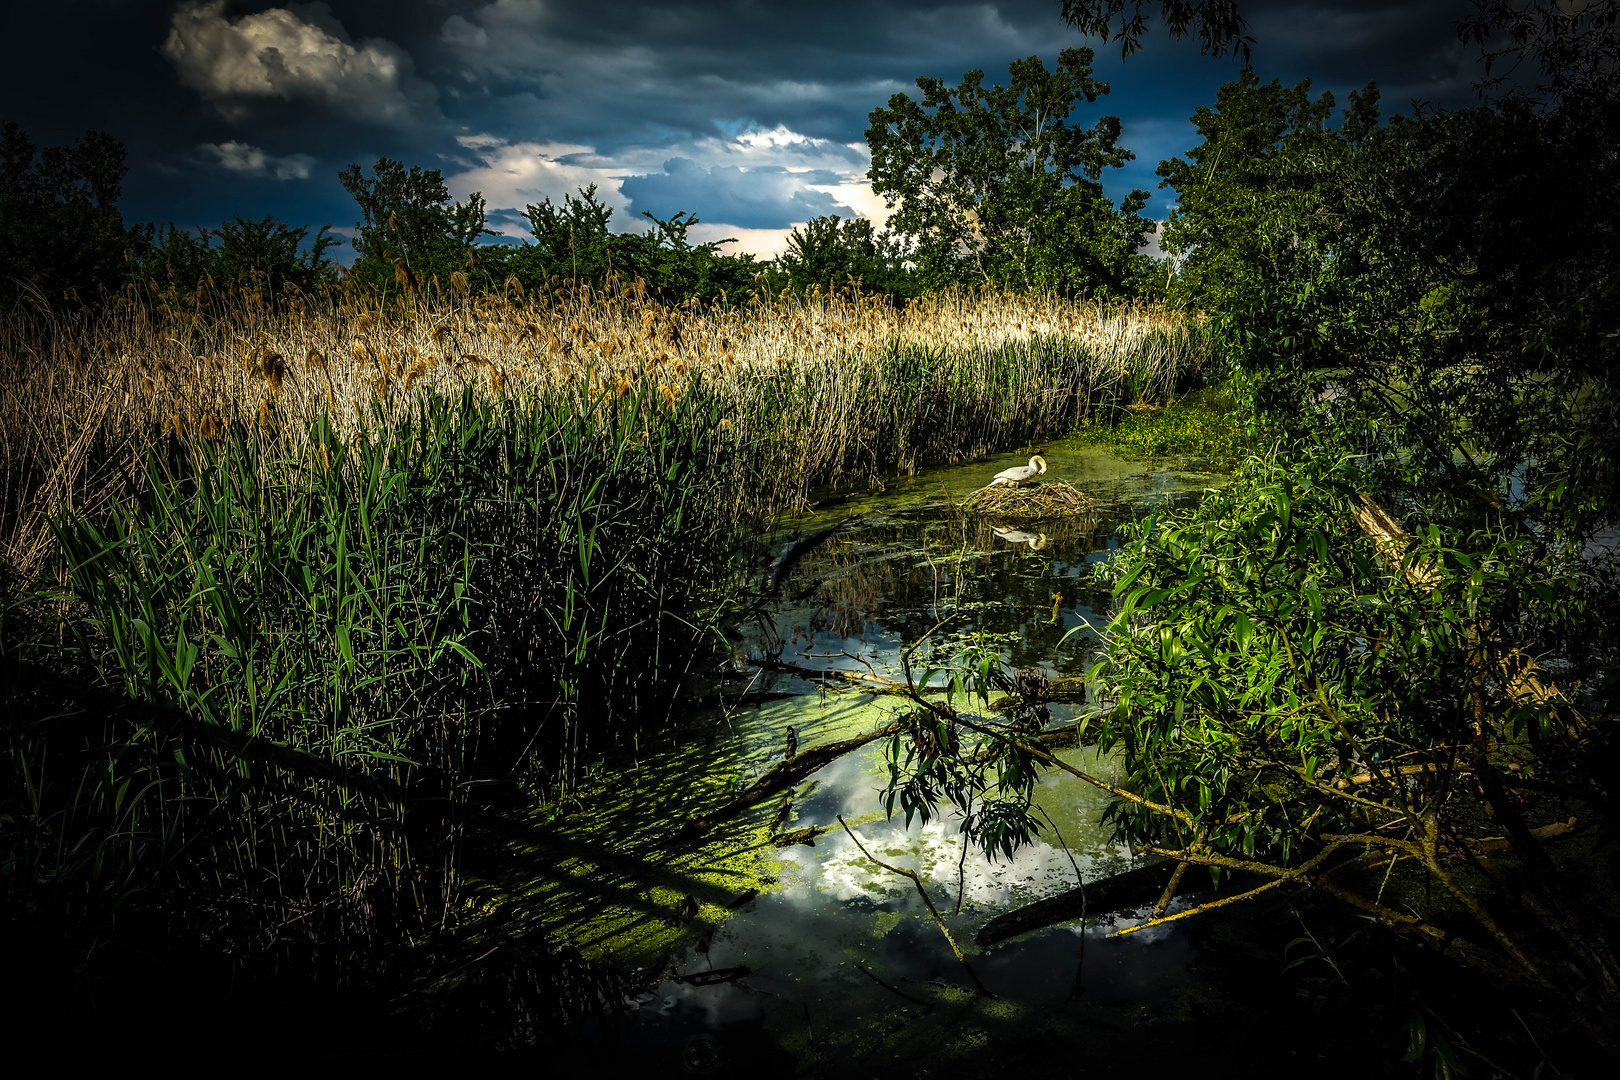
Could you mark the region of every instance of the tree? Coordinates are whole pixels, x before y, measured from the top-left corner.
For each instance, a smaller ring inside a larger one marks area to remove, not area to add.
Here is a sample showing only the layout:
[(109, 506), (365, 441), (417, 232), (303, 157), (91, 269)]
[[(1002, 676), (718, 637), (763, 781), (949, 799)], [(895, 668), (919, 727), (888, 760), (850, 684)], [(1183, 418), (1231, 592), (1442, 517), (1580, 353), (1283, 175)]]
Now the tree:
[[(1229, 51), (1240, 52), (1248, 60), (1253, 39), (1243, 34), (1246, 24), (1239, 12), (1237, 0), (1160, 0), (1161, 15), (1172, 38), (1180, 38), (1192, 30), (1199, 36), (1201, 53), (1220, 57)], [(1139, 51), (1150, 18), (1144, 11), (1150, 0), (1129, 0), (1132, 12), (1125, 14), (1127, 0), (1062, 0), (1062, 13), (1064, 20), (1086, 35), (1115, 40), (1121, 44), (1123, 57)]]
[(50, 147), (40, 152), (17, 124), (8, 121), (0, 132), (0, 274), (7, 292), (30, 287), (53, 303), (71, 295), (89, 303), (104, 290), (120, 287), (126, 272), (126, 256), (139, 249), (149, 234), (139, 229), (126, 229), (118, 207), (123, 176), (128, 173), (123, 146), (106, 132), (88, 132), (71, 146)]
[(498, 235), (487, 227), (485, 202), (477, 191), (461, 202), (453, 204), (439, 169), (427, 170), (382, 157), (372, 168), (373, 177), (366, 178), (358, 164), (351, 164), (338, 175), (341, 183), (358, 204), (364, 219), (356, 224), (359, 235), (351, 242), (359, 257), (350, 272), (386, 290), (393, 287), (412, 292), (435, 278), (447, 283), (452, 272), (473, 273), (490, 280), (505, 252), (476, 247), (482, 237)]
[(506, 266), (527, 288), (564, 283), (576, 288), (583, 285), (600, 290), (612, 283), (628, 286), (639, 281), (656, 297), (671, 303), (696, 298), (710, 301), (752, 293), (761, 269), (751, 255), (729, 256), (720, 251), (729, 239), (692, 244), (689, 230), (700, 222), (697, 217), (683, 211), (666, 220), (644, 212), (652, 227), (641, 233), (614, 233), (609, 226), (615, 210), (598, 199), (595, 184), (579, 189), (579, 196), (565, 195), (561, 207), (548, 198), (525, 209), (533, 241), (512, 254)]
[(307, 251), (299, 251), (310, 228), (293, 227), (268, 215), (260, 221), (238, 216), (215, 229), (198, 228), (194, 236), (170, 223), (139, 261), (141, 272), (154, 287), (192, 291), (205, 282), (221, 289), (262, 288), (273, 298), (289, 286), (306, 291), (337, 280), (336, 270), (324, 254), (342, 241), (328, 234), (329, 226), (321, 226)]
[[(562, 206), (554, 205), (549, 198), (526, 207), (525, 215), (534, 243), (526, 246), (512, 258), (513, 272), (535, 284), (543, 283), (553, 276), (571, 282), (600, 286), (614, 271), (614, 236), (608, 225), (615, 211), (597, 198), (597, 185), (580, 188), (578, 197), (564, 194)], [(619, 259), (619, 269), (627, 269), (622, 252)]]
[(1378, 123), (1378, 92), (1374, 84), (1352, 95), (1340, 127), (1329, 127), (1335, 103), (1331, 92), (1312, 99), (1309, 79), (1287, 89), (1277, 80), (1262, 85), (1252, 68), (1245, 68), (1238, 79), (1219, 88), (1214, 106), (1200, 106), (1191, 118), (1203, 142), (1182, 157), (1161, 162), (1156, 172), (1178, 197), (1160, 242), (1178, 263), (1170, 294), (1193, 306), (1216, 310), (1255, 277), (1274, 279), (1292, 274), (1300, 266), (1328, 257), (1338, 241), (1332, 222), (1347, 158)]
[(1135, 156), (1117, 144), (1122, 125), (1117, 117), (1105, 116), (1088, 129), (1067, 121), (1076, 107), (1107, 94), (1108, 85), (1091, 78), (1092, 50), (1067, 49), (1052, 72), (1035, 56), (1011, 64), (1009, 86), (983, 87), (983, 71), (968, 72), (960, 86), (951, 89), (938, 79), (918, 78), (921, 102), (899, 93), (870, 115), (871, 180), (893, 212), (888, 227), (909, 241), (922, 278), (930, 284), (981, 282), (1002, 286), (1043, 287), (1117, 295), (1127, 294), (1143, 266), (1134, 259), (1151, 224), (1139, 216), (1150, 195), (1134, 190), (1116, 209), (1099, 183), (1104, 169), (1120, 167)]
[(906, 256), (902, 244), (890, 233), (876, 231), (869, 219), (829, 216), (813, 218), (802, 227), (795, 227), (789, 236), (786, 250), (776, 259), (777, 271), (786, 278), (787, 286), (801, 293), (812, 286), (843, 287), (857, 280), (864, 290), (898, 296), (915, 295), (918, 290), (913, 276), (905, 265)]

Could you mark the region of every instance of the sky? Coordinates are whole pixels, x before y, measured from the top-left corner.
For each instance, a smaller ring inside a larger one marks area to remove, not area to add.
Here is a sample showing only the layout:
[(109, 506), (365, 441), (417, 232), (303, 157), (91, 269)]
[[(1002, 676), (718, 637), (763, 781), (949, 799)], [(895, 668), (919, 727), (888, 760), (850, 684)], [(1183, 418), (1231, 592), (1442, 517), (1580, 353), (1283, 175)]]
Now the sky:
[[(820, 215), (885, 217), (867, 179), (866, 116), (926, 75), (955, 84), (972, 68), (1005, 83), (1009, 62), (1035, 54), (1052, 66), (1063, 47), (1095, 47), (1095, 73), (1112, 92), (1071, 117), (1086, 124), (1116, 114), (1136, 160), (1103, 178), (1116, 200), (1137, 186), (1154, 192), (1147, 214), (1164, 217), (1174, 193), (1157, 188), (1156, 165), (1197, 143), (1189, 117), (1240, 71), (1241, 60), (1201, 56), (1196, 43), (1151, 31), (1141, 52), (1123, 59), (1118, 45), (1084, 38), (1061, 20), (1058, 0), (945, 3), (904, 0), (820, 0), (816, 4), (733, 0), (641, 3), (624, 0), (334, 0), (312, 4), (178, 0), (10, 0), (0, 16), (0, 120), (16, 121), (41, 146), (68, 142), (89, 129), (108, 131), (129, 150), (122, 208), (126, 220), (213, 226), (237, 214), (352, 231), (359, 211), (337, 181), (339, 169), (385, 156), (440, 171), (455, 198), (479, 190), (490, 206), (492, 228), (519, 238), (524, 206), (595, 184), (621, 229), (681, 211), (697, 214), (696, 240), (736, 239), (728, 250), (775, 254), (792, 227)], [(1262, 79), (1305, 80), (1345, 102), (1345, 92), (1376, 79), (1387, 110), (1472, 104), (1478, 72), (1473, 53), (1457, 42), (1454, 23), (1473, 9), (1469, 0), (1250, 0), (1241, 6), (1254, 40), (1252, 62)]]

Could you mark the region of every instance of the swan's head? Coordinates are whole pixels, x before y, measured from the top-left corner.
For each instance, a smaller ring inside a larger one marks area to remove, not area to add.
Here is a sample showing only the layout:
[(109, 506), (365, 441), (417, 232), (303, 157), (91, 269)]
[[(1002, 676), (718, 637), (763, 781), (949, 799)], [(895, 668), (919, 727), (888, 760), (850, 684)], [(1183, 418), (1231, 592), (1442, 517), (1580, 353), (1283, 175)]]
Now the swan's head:
[(1039, 455), (1035, 455), (1030, 460), (1030, 467), (1035, 469), (1038, 475), (1044, 475), (1047, 470), (1047, 463), (1044, 458)]

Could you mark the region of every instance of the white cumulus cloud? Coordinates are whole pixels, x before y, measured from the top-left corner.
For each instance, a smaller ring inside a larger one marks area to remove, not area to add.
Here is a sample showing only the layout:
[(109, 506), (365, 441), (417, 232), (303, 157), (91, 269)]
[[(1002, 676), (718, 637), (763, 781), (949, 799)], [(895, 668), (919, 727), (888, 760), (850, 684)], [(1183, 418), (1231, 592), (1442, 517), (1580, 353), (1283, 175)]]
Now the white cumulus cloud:
[(446, 176), (446, 185), (457, 199), (477, 190), (484, 195), (494, 228), (517, 238), (528, 234), (519, 213), (529, 204), (549, 198), (555, 203), (593, 183), (599, 199), (616, 210), (614, 228), (639, 232), (651, 226), (640, 214), (645, 209), (662, 218), (682, 210), (696, 213), (702, 220), (689, 234), (696, 243), (733, 238), (727, 250), (770, 257), (784, 250), (791, 229), (820, 214), (869, 217), (881, 227), (888, 213), (864, 176), (868, 158), (864, 144), (851, 145), (810, 137), (779, 125), (769, 129), (749, 125), (729, 136), (706, 135), (661, 146), (631, 145), (604, 154), (587, 145), (558, 142), (512, 142), (488, 133), (461, 135), (456, 142), (472, 156), (458, 161), (463, 170)]
[(491, 212), (494, 226), (506, 235), (527, 236), (527, 230), (518, 216), (529, 204), (537, 204), (548, 198), (560, 205), (564, 197), (595, 183), (598, 200), (622, 212), (629, 202), (620, 191), (623, 174), (595, 156), (590, 147), (563, 143), (509, 142), (486, 133), (458, 136), (457, 143), (476, 157), (477, 162), (467, 162), (464, 170), (446, 177), (446, 186), (458, 200), (475, 191), (482, 193)]
[(260, 148), (246, 143), (233, 140), (218, 144), (206, 143), (198, 145), (197, 150), (204, 160), (228, 172), (246, 176), (267, 176), (279, 180), (307, 179), (316, 159), (306, 154), (279, 156), (270, 155)]
[(227, 118), (240, 118), (251, 99), (277, 98), (291, 102), (311, 102), (370, 123), (399, 126), (436, 112), (434, 87), (415, 77), (411, 55), (391, 41), (372, 38), (355, 43), (323, 2), (230, 17), (223, 0), (182, 5), (174, 14), (169, 34), (160, 51), (175, 69), (182, 83), (212, 101)]

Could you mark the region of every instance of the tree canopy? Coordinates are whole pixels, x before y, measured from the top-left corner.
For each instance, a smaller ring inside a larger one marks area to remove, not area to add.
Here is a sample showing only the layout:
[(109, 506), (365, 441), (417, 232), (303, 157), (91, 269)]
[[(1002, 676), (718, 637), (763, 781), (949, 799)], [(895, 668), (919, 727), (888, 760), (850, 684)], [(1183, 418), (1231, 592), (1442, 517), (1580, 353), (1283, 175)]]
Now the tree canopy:
[(787, 286), (800, 293), (812, 287), (841, 288), (857, 281), (864, 290), (902, 298), (917, 295), (920, 291), (916, 276), (907, 266), (908, 253), (903, 243), (888, 230), (878, 231), (869, 219), (822, 216), (791, 230), (786, 249), (775, 261), (776, 277), (786, 278)]
[(123, 178), (128, 171), (123, 146), (108, 133), (89, 131), (70, 146), (49, 147), (41, 152), (17, 124), (8, 121), (0, 131), (0, 261), (6, 279), (0, 287), (13, 296), (17, 288), (31, 288), (53, 304), (71, 295), (86, 303), (95, 301), (103, 289), (114, 289), (123, 283), (127, 261), (149, 236), (147, 231), (126, 229), (118, 208)]
[(156, 238), (140, 260), (141, 275), (154, 286), (188, 291), (210, 284), (218, 288), (263, 288), (273, 297), (289, 286), (306, 291), (338, 281), (336, 266), (326, 258), (326, 252), (342, 242), (329, 234), (330, 226), (321, 226), (307, 249), (300, 250), (310, 230), (307, 226), (293, 227), (268, 215), (258, 221), (238, 216), (215, 229), (200, 227), (192, 234), (170, 223)]
[(1336, 239), (1327, 221), (1335, 214), (1340, 175), (1349, 157), (1378, 122), (1378, 91), (1374, 84), (1352, 94), (1339, 126), (1331, 126), (1336, 101), (1330, 92), (1312, 98), (1308, 79), (1288, 89), (1277, 80), (1262, 84), (1252, 68), (1245, 68), (1238, 79), (1221, 87), (1212, 106), (1198, 106), (1191, 119), (1202, 142), (1181, 157), (1159, 163), (1160, 186), (1173, 188), (1177, 197), (1160, 243), (1177, 263), (1170, 292), (1176, 299), (1203, 309), (1219, 309), (1258, 275), (1277, 278), (1326, 256)]
[(956, 88), (934, 78), (919, 78), (920, 101), (899, 93), (870, 114), (871, 181), (893, 211), (888, 227), (907, 241), (923, 280), (930, 285), (980, 282), (1001, 286), (1050, 288), (1115, 296), (1129, 294), (1149, 266), (1138, 254), (1152, 225), (1139, 215), (1150, 194), (1133, 190), (1117, 208), (1102, 191), (1102, 174), (1135, 158), (1119, 144), (1120, 119), (1105, 115), (1088, 128), (1069, 121), (1075, 109), (1107, 94), (1109, 85), (1092, 78), (1092, 50), (1067, 48), (1051, 71), (1035, 56), (1010, 64), (1008, 84), (985, 87), (983, 71), (970, 71)]
[(446, 284), (451, 274), (478, 271), (478, 244), (482, 237), (496, 235), (487, 225), (485, 202), (477, 191), (461, 202), (452, 202), (439, 169), (428, 170), (380, 157), (367, 178), (358, 164), (351, 164), (339, 173), (339, 180), (363, 213), (352, 244), (358, 256), (350, 272), (381, 288), (415, 289), (435, 278)]
[(595, 184), (564, 197), (561, 206), (548, 199), (527, 206), (524, 214), (533, 240), (507, 254), (505, 268), (528, 288), (563, 284), (601, 289), (610, 285), (629, 286), (639, 283), (656, 297), (678, 302), (694, 297), (709, 301), (749, 293), (761, 268), (752, 255), (730, 256), (722, 251), (729, 238), (693, 244), (689, 231), (700, 222), (696, 216), (682, 211), (665, 220), (644, 212), (651, 227), (641, 232), (615, 232), (609, 227), (615, 211), (598, 197)]

